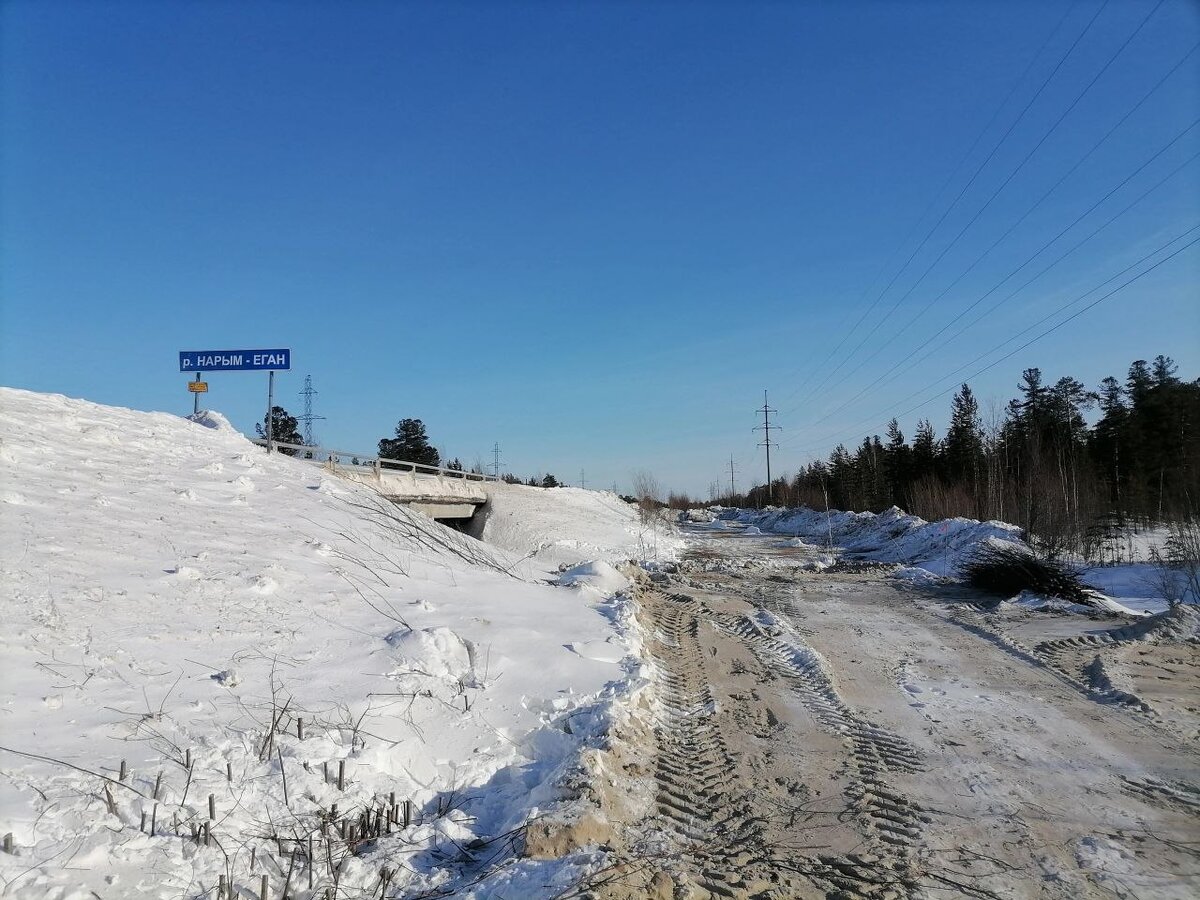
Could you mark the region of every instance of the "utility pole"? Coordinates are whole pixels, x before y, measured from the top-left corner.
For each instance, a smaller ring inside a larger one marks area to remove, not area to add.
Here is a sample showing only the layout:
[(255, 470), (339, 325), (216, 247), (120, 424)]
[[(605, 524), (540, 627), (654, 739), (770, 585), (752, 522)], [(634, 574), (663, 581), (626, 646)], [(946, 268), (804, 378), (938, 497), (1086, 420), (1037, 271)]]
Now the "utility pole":
[(764, 441), (758, 445), (766, 448), (767, 505), (773, 505), (773, 490), (771, 476), (770, 450), (772, 445), (778, 447), (778, 444), (771, 441), (770, 434), (772, 430), (780, 430), (780, 426), (771, 423), (769, 415), (778, 411), (769, 407), (767, 401), (767, 391), (764, 389), (764, 405), (761, 409), (755, 411), (763, 413), (763, 424), (751, 430), (764, 430)]
[(730, 498), (732, 503), (732, 498), (736, 496), (736, 492), (734, 476), (734, 458), (731, 453), (729, 463), (730, 485)]
[(305, 375), (304, 388), (299, 394), (304, 397), (304, 414), (297, 418), (304, 426), (303, 442), (306, 446), (315, 446), (315, 442), (312, 429), (312, 422), (318, 420), (325, 420), (324, 416), (313, 415), (313, 397), (319, 393), (311, 387), (311, 375)]
[(580, 485), (581, 489), (586, 489), (585, 470), (581, 468), (580, 479)]

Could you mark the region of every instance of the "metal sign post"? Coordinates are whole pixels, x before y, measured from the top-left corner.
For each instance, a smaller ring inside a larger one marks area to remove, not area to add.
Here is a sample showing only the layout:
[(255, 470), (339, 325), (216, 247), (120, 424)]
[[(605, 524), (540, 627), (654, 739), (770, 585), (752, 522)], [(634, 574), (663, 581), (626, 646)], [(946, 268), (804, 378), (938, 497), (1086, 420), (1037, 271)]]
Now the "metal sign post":
[(267, 443), (267, 449), (270, 454), (273, 450), (273, 406), (274, 370), (270, 370), (268, 382), (268, 398), (266, 424), (265, 432)]
[(189, 390), (195, 394), (194, 413), (198, 413), (199, 394), (207, 391), (207, 384), (199, 379), (202, 371), (268, 371), (268, 401), (265, 422), (265, 432), (269, 453), (273, 450), (273, 419), (272, 414), (275, 371), (280, 370), (290, 370), (290, 349), (267, 349), (263, 350), (225, 350), (179, 351), (180, 372), (195, 372), (195, 382), (189, 383)]

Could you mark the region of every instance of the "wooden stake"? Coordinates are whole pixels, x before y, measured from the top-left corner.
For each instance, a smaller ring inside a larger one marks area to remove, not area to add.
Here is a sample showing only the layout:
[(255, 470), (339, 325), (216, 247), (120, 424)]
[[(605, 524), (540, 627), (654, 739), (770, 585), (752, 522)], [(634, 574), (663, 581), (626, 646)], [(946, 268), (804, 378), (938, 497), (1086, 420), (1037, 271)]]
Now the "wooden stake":
[(339, 760), (338, 769), (338, 779), (337, 786), (340, 791), (344, 791), (345, 777), (345, 760)]
[(297, 717), (296, 723), (297, 739), (301, 741), (304, 739), (303, 730), (303, 718)]
[(191, 771), (192, 765), (192, 754), (190, 748), (185, 751), (185, 768)]
[(218, 900), (224, 900), (226, 893), (226, 877), (224, 874), (220, 874), (217, 894)]
[(156, 801), (159, 799), (159, 795), (163, 773), (161, 769), (157, 774), (154, 788), (152, 796), (152, 799)]
[(260, 900), (267, 900), (268, 890), (268, 876), (264, 873), (261, 877)]
[(227, 782), (230, 783), (232, 782), (232, 763), (227, 761), (226, 770)]
[(13, 834), (10, 832), (4, 835), (3, 842), (3, 851), (8, 854), (13, 855)]
[(329, 779), (328, 762), (323, 760), (322, 764), (323, 776), (323, 780), (325, 784), (329, 784)]
[(120, 763), (119, 780), (120, 782), (124, 782), (127, 775), (127, 765), (126, 760), (122, 759)]
[(144, 832), (145, 830), (147, 814), (144, 809), (141, 812), (140, 820), (139, 831)]
[(209, 820), (215, 820), (216, 816), (215, 805), (215, 795), (211, 793), (208, 797), (208, 804)]
[(149, 833), (153, 836), (156, 832), (156, 827), (157, 803), (155, 803), (152, 809), (151, 820), (150, 832)]
[(409, 828), (411, 821), (411, 801), (407, 799), (404, 802), (404, 828)]

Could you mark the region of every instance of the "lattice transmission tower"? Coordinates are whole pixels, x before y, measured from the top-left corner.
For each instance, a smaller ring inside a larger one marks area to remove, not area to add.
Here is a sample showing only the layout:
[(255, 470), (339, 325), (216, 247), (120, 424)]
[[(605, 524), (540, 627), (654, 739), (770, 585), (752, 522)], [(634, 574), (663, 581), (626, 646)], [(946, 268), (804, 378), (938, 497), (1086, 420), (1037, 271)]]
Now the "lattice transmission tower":
[(313, 399), (319, 392), (312, 388), (311, 381), (311, 375), (305, 375), (304, 388), (299, 394), (304, 397), (304, 412), (297, 420), (303, 424), (303, 441), (306, 446), (315, 446), (312, 425), (313, 421), (324, 420), (324, 416), (314, 415), (313, 410)]

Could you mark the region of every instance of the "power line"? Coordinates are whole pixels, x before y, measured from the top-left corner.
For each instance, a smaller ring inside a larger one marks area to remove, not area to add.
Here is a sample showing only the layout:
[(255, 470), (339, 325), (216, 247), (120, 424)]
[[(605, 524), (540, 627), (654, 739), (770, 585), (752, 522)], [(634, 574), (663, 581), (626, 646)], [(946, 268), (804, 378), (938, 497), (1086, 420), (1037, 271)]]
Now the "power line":
[[(919, 245), (910, 255), (903, 265), (868, 309), (869, 314), (905, 270), (932, 235), (937, 230), (997, 152), (1055, 76), (1090, 30), (1110, 1), (1104, 0), (1088, 22), (1042, 83), (989, 153), (976, 169), (974, 173), (939, 219), (924, 237)], [(959, 233), (926, 270), (909, 291), (896, 302), (882, 318), (878, 320), (864, 339), (831, 370), (827, 372), (824, 378), (806, 395), (805, 401), (815, 395), (870, 338), (895, 310), (899, 304), (937, 263), (986, 208), (1024, 163), (1023, 161), (1018, 167), (984, 205)], [(1165, 0), (1158, 0), (1160, 5)], [(1042, 146), (1040, 141), (1036, 147)], [(1051, 129), (1057, 127), (1057, 123)]]
[[(892, 306), (854, 350), (851, 355), (859, 350), (924, 279), (975, 222), (1041, 147), (1132, 41), (1166, 0), (1159, 0), (1133, 31), (1108, 59), (1087, 84), (1004, 180), (992, 193), (984, 204), (926, 269), (918, 279)], [(870, 356), (867, 361), (875, 357), (909, 326), (896, 333)], [(912, 323), (929, 308), (930, 304), (913, 318)], [(977, 259), (967, 270), (971, 269), (979, 260)], [(1040, 199), (1033, 208), (1040, 204)]]
[[(969, 375), (967, 379), (976, 377), (1015, 355), (1039, 340), (1062, 327), (1098, 305), (1176, 256), (1200, 242), (1200, 236), (1197, 236), (1165, 257), (1133, 276), (1117, 287), (1078, 310), (1008, 353)], [(950, 388), (899, 414), (906, 415), (955, 389)], [(1026, 331), (1044, 322), (1078, 302), (1082, 298), (1077, 298), (1025, 330)], [(1200, 223), (1156, 249), (1155, 254), (1185, 236), (1200, 228)], [(1017, 338), (1013, 337), (1004, 343), (1008, 343)], [(975, 361), (982, 358), (978, 356)], [(999, 348), (993, 348), (992, 352)]]
[[(958, 161), (932, 199), (905, 236), (895, 247), (885, 262), (859, 297), (855, 305), (863, 301), (903, 248), (915, 234), (959, 172), (994, 124), (1051, 42), (1059, 32), (1077, 4), (1077, 0), (1067, 9), (1030, 60), (1021, 74), (1015, 81), (986, 124), (979, 132), (967, 150)], [(979, 174), (981, 166), (963, 188), (955, 199), (918, 245), (889, 284), (864, 311), (822, 361), (807, 370), (798, 387), (794, 388), (785, 399), (785, 403), (789, 402), (808, 380), (823, 368), (845, 344), (879, 302), (888, 289), (921, 249)], [(1010, 128), (1009, 133), (1024, 114), (1024, 109)], [(999, 143), (989, 156), (994, 155)]]
[[(1100, 139), (1093, 143), (1086, 153), (1081, 157), (1045, 192), (986, 249), (979, 255), (952, 281), (938, 294), (930, 300), (901, 328), (891, 333), (887, 340), (873, 351), (868, 357), (858, 364), (851, 375), (843, 379), (843, 382), (848, 381), (871, 361), (877, 357), (889, 346), (893, 343), (902, 335), (951, 290), (1002, 242), (1009, 237), (1016, 228), (1023, 222), (1060, 186), (1101, 146), (1107, 141), (1118, 128), (1146, 102), (1170, 76), (1174, 74), (1193, 53), (1200, 47), (1200, 42), (1192, 46), (1158, 81), (1154, 86), (1136, 102)], [(1173, 140), (1155, 154), (1104, 196), (1095, 204), (1077, 218), (1069, 225), (1057, 234), (1051, 241), (1044, 245), (1038, 251), (993, 288), (993, 291), (997, 289), (1009, 278), (1031, 261), (1094, 210), (1109, 197), (1139, 173), (1160, 155), (1172, 146), (1198, 123), (1194, 122)], [(823, 421), (866, 392), (870, 385), (855, 397), (818, 421)], [(971, 308), (986, 298), (986, 294), (974, 303)], [(1090, 87), (1104, 70), (1102, 69), (1089, 85)], [(1132, 39), (1133, 35), (1122, 45), (1122, 50)], [(917, 348), (918, 351), (928, 344), (928, 341)], [(878, 383), (886, 374), (875, 381), (871, 386)], [(948, 325), (936, 334), (941, 334)], [(1141, 24), (1144, 25), (1146, 20), (1144, 18)], [(906, 294), (901, 300), (905, 299), (909, 295)], [(949, 324), (957, 321), (957, 317)], [(1115, 55), (1109, 62), (1115, 59)], [(895, 366), (889, 372), (895, 370)], [(1062, 117), (1058, 119), (1061, 123)], [(1078, 103), (1079, 96), (1076, 100)]]
[[(936, 339), (1055, 243), (1164, 153), (1177, 143), (1200, 123), (1200, 117), (1189, 125), (1087, 209), (998, 282), (897, 363), (853, 396), (811, 424), (818, 425), (835, 415), (883, 381)], [(1199, 150), (1156, 182), (1125, 207), (1113, 215), (1019, 287), (997, 302), (970, 324), (973, 325), (1003, 305), (1134, 207), (1200, 156)], [(935, 347), (913, 363), (913, 367), (926, 359), (940, 347)], [(850, 380), (870, 360), (864, 360), (846, 380)], [(964, 327), (940, 346), (943, 346), (964, 332)]]
[[(1174, 244), (1200, 229), (1200, 222), (1162, 244), (1102, 282), (971, 360), (902, 399), (896, 405), (904, 403), (952, 378), (958, 381), (958, 373), (996, 352), (1040, 325), (1044, 324)], [(960, 380), (969, 381), (1015, 355), (1116, 294), (1199, 242), (1199, 235), (1124, 282), (1013, 350)], [(853, 433), (864, 426), (882, 421), (885, 413), (878, 413), (826, 438), (825, 442)], [(953, 391), (955, 387), (950, 387), (901, 412), (890, 415), (889, 419), (908, 415)]]

